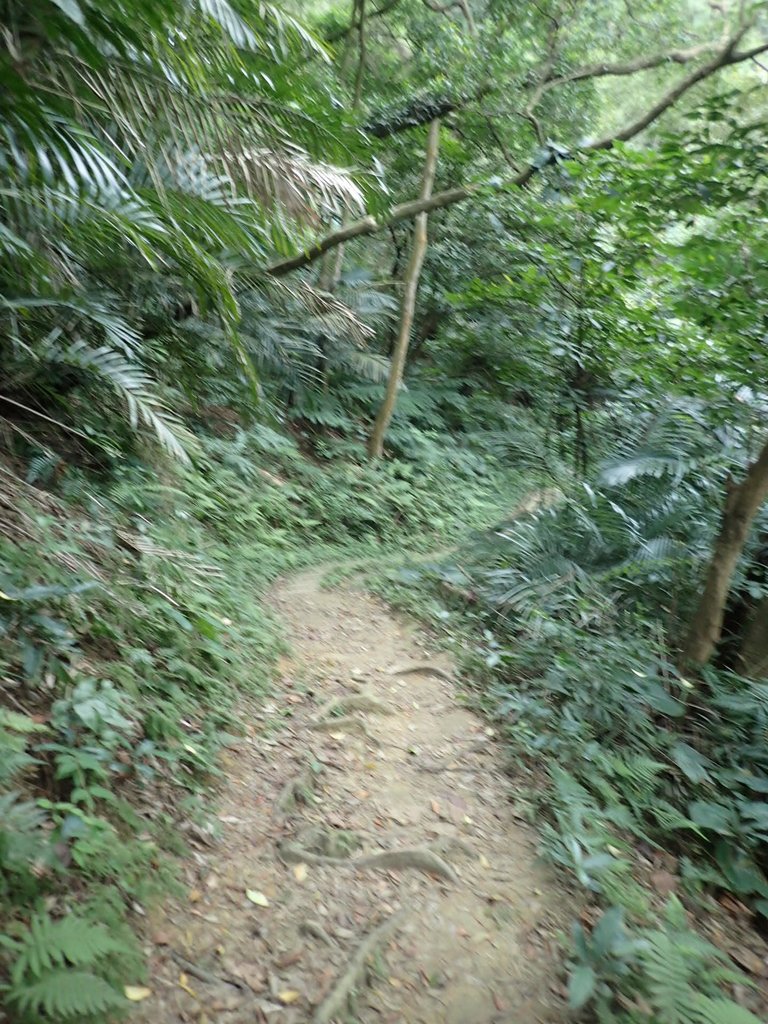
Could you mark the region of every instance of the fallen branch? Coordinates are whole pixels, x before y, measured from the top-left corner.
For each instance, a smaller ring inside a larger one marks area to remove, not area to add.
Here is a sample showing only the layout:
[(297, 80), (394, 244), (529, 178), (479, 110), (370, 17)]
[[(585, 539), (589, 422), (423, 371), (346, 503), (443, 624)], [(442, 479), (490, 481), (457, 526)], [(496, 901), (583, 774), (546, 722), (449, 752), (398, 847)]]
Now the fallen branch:
[(243, 991), (248, 987), (246, 984), (228, 977), (216, 975), (198, 966), (198, 965), (184, 957), (175, 950), (171, 949), (171, 957), (185, 973), (204, 983), (217, 985), (226, 984)]
[(345, 971), (338, 979), (330, 992), (316, 1010), (312, 1020), (313, 1024), (328, 1024), (343, 1013), (354, 990), (358, 987), (367, 967), (367, 962), (375, 950), (394, 930), (404, 917), (404, 911), (399, 911), (376, 928), (363, 940), (351, 959)]

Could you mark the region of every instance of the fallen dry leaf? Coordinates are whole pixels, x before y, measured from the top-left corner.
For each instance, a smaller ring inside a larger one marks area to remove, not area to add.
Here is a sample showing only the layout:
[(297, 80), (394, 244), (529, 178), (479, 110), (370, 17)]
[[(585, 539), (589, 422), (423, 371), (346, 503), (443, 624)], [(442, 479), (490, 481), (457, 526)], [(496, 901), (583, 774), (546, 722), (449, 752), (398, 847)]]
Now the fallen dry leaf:
[(269, 901), (263, 893), (255, 890), (246, 890), (246, 896), (249, 901), (258, 906), (263, 907), (269, 907)]
[(147, 987), (126, 985), (123, 990), (125, 996), (129, 1001), (136, 1002), (142, 1001), (148, 998), (152, 995), (152, 990)]
[(651, 874), (651, 879), (656, 890), (661, 895), (667, 895), (674, 892), (677, 888), (678, 884), (678, 880), (677, 876), (668, 871), (662, 869), (656, 871)]
[(294, 1003), (300, 999), (300, 992), (293, 990), (284, 990), (279, 993), (278, 996), (279, 1001), (285, 1005), (289, 1005)]
[(303, 949), (299, 948), (288, 953), (280, 958), (275, 962), (275, 966), (280, 969), (284, 969), (297, 963), (301, 960), (303, 953)]
[(727, 894), (724, 894), (718, 898), (718, 902), (729, 912), (736, 915), (750, 915), (750, 910), (744, 904)]
[(307, 877), (308, 871), (307, 864), (301, 863), (294, 866), (293, 873), (296, 880), (301, 883), (305, 881)]
[(197, 999), (197, 993), (190, 987), (188, 982), (188, 978), (186, 974), (182, 972), (179, 976), (178, 982), (178, 986), (190, 995)]
[(189, 891), (188, 895), (188, 899), (190, 903), (195, 903), (200, 901), (202, 897), (202, 893), (198, 888), (194, 888)]

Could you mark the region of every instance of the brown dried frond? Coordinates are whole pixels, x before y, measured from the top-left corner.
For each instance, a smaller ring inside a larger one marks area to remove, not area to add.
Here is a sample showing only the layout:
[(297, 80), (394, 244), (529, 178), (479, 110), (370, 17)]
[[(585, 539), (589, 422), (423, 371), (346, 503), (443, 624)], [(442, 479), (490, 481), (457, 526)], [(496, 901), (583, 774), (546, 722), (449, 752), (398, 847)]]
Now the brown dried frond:
[(228, 149), (221, 154), (229, 175), (234, 179), (244, 183), (250, 195), (266, 206), (280, 206), (293, 218), (314, 223), (319, 222), (319, 215), (340, 217), (345, 210), (364, 212), (364, 196), (347, 170), (313, 160), (303, 151), (293, 148), (273, 149), (261, 147), (238, 150)]

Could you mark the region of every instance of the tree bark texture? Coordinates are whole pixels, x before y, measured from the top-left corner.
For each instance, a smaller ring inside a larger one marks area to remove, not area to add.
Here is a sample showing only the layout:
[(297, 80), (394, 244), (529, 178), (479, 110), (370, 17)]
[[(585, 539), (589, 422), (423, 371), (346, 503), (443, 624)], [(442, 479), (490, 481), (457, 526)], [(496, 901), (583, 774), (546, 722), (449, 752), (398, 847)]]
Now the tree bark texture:
[(720, 529), (714, 547), (701, 597), (690, 626), (683, 653), (684, 663), (697, 667), (705, 665), (712, 657), (721, 638), (725, 608), (733, 575), (746, 543), (754, 517), (768, 496), (768, 440), (756, 460), (750, 465), (742, 481), (729, 487)]
[[(416, 217), (411, 255), (405, 276), (398, 332), (391, 361), (385, 396), (376, 418), (368, 446), (369, 458), (380, 459), (383, 454), (385, 436), (393, 414), (403, 375), (410, 340), (420, 276), (428, 242), (427, 231), (427, 212), (421, 212)], [(423, 201), (428, 200), (432, 192), (437, 162), (440, 122), (436, 119), (430, 123), (420, 198)]]

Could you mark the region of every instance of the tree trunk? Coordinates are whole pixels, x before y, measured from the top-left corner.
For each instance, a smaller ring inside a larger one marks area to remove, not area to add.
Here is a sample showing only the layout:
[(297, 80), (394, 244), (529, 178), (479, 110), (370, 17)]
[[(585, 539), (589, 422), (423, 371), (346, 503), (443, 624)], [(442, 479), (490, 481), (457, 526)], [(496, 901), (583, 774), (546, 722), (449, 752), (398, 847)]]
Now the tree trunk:
[(757, 606), (745, 630), (742, 641), (741, 648), (735, 667), (737, 672), (752, 679), (765, 679), (768, 675), (768, 598), (763, 598)]
[(359, 47), (358, 64), (354, 83), (353, 104), (353, 109), (357, 110), (361, 104), (363, 79), (366, 65), (366, 10), (365, 6), (366, 0), (356, 0), (353, 16), (354, 23), (355, 13), (358, 12), (358, 33)]
[(743, 480), (738, 484), (729, 484), (720, 531), (716, 540), (703, 591), (689, 630), (683, 653), (684, 662), (696, 666), (703, 666), (710, 660), (721, 638), (724, 614), (732, 577), (745, 545), (754, 517), (768, 496), (768, 442), (766, 442), (756, 461), (750, 465)]
[[(422, 212), (416, 217), (412, 251), (404, 282), (399, 329), (392, 356), (385, 396), (376, 418), (368, 447), (368, 454), (371, 459), (379, 459), (383, 456), (384, 439), (392, 417), (402, 380), (412, 327), (420, 275), (427, 247), (427, 212)], [(425, 200), (431, 196), (437, 162), (440, 122), (436, 119), (430, 123), (420, 199)]]

